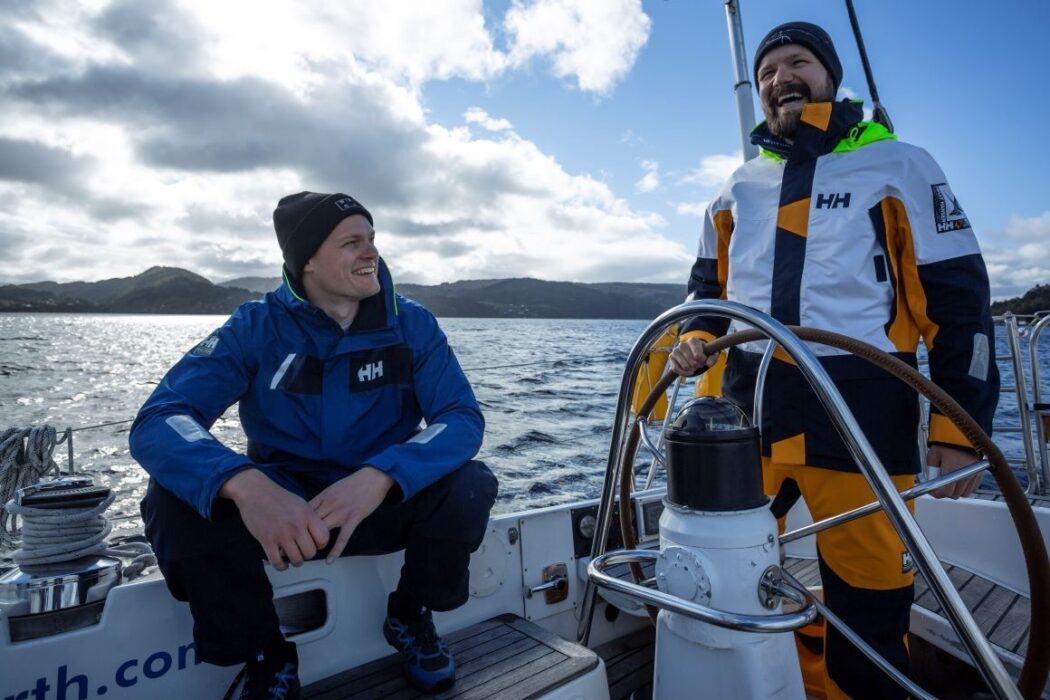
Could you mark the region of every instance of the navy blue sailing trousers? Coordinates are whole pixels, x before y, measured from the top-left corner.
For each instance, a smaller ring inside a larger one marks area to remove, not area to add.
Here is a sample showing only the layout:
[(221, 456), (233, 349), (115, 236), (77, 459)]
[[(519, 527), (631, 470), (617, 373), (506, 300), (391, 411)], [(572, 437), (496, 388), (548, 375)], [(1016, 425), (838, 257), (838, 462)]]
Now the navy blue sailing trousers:
[[(169, 589), (176, 599), (189, 603), (194, 622), (194, 638), (198, 659), (223, 666), (243, 663), (280, 636), (278, 619), (273, 602), (273, 590), (264, 568), (264, 550), (246, 528), (233, 501), (217, 499), (210, 521), (152, 479), (141, 507), (147, 537), (152, 544)], [(468, 600), (469, 555), (481, 545), (497, 490), (497, 479), (482, 461), (471, 461), (403, 502), (393, 494), (356, 528), (343, 555), (373, 555), (405, 550), (405, 561), (397, 589), (436, 612), (456, 609)], [(326, 485), (312, 481), (295, 490), (309, 500)], [(334, 530), (327, 548), (316, 557), (323, 558), (336, 539)]]

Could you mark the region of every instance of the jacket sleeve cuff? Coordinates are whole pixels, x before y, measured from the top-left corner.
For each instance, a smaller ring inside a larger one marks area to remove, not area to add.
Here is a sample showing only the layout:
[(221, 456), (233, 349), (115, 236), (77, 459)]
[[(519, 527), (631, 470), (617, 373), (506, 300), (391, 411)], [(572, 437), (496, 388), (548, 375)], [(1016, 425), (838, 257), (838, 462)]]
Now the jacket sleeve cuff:
[(222, 470), (205, 484), (201, 494), (201, 501), (197, 505), (197, 509), (203, 517), (210, 520), (215, 500), (219, 498), (219, 492), (224, 484), (231, 478), (240, 472), (255, 466), (251, 461), (243, 461)]
[(713, 341), (716, 337), (715, 335), (707, 331), (701, 330), (694, 330), (684, 333), (680, 338), (680, 342), (684, 342), (688, 340), (698, 339), (706, 343)]
[(974, 449), (970, 441), (945, 415), (931, 412), (928, 441), (931, 444), (941, 444), (959, 447), (973, 451)]
[(397, 467), (396, 460), (389, 450), (388, 450), (366, 461), (365, 465), (370, 466), (382, 472), (391, 478), (395, 483), (400, 491), (401, 498), (399, 499), (399, 503), (409, 499), (417, 491), (411, 486)]

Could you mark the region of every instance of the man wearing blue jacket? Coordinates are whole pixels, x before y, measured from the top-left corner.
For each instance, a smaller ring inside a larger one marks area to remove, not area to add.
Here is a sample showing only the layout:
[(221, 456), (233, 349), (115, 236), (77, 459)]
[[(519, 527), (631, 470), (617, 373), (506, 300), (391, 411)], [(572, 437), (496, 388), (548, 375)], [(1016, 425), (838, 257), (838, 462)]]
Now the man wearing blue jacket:
[[(397, 589), (390, 595), (383, 635), (404, 656), (406, 675), (417, 688), (432, 692), (454, 683), (454, 660), (434, 629), (430, 610), (452, 610), (468, 600), (468, 557), (480, 545), (497, 491), (496, 479), (482, 462), (472, 460), (481, 445), (484, 423), (473, 392), (433, 315), (421, 306), (395, 294), (390, 275), (375, 246), (372, 215), (348, 195), (304, 192), (280, 199), (273, 219), (284, 259), (284, 285), (261, 300), (241, 305), (225, 324), (187, 353), (167, 374), (140, 411), (129, 436), (132, 454), (152, 476), (142, 507), (147, 534), (173, 596), (191, 604), (197, 657), (209, 663), (246, 666), (228, 697), (299, 697), (296, 647), (281, 636), (264, 559), (280, 571), (322, 555), (330, 562), (343, 554), (373, 554), (405, 549), (405, 563)], [(216, 440), (208, 429), (235, 401), (247, 440), (247, 454), (236, 453)]]

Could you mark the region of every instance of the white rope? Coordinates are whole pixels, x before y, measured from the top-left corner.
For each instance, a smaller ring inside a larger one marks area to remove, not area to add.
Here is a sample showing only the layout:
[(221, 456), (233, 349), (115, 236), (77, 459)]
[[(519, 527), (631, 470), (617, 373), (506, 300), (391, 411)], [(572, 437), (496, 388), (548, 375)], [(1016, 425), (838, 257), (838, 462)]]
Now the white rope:
[(113, 527), (102, 514), (115, 499), (115, 495), (111, 491), (102, 502), (90, 508), (65, 509), (32, 507), (18, 504), (13, 500), (6, 504), (7, 511), (23, 518), (22, 547), (14, 552), (12, 557), (19, 566), (58, 563), (81, 557), (103, 554), (107, 548), (105, 541)]
[(116, 499), (112, 490), (101, 503), (91, 507), (62, 509), (31, 507), (17, 504), (13, 499), (6, 504), (7, 511), (23, 519), (22, 547), (13, 553), (12, 558), (20, 567), (59, 563), (94, 555), (102, 555), (133, 559), (123, 569), (124, 578), (132, 578), (140, 574), (145, 568), (156, 564), (156, 558), (149, 544), (144, 542), (126, 542), (111, 546), (105, 541), (112, 530), (112, 525), (103, 513)]

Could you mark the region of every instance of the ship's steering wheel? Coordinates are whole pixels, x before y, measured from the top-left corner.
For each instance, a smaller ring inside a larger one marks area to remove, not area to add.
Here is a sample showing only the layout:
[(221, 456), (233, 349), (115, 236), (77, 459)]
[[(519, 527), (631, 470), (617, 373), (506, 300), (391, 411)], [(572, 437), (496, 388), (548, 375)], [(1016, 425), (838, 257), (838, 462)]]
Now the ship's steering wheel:
[[(900, 379), (924, 396), (948, 418), (988, 460), (990, 469), (1000, 489), (1018, 534), (1025, 560), (1031, 598), (1031, 618), (1028, 649), (1019, 677), (1018, 689), (1025, 698), (1039, 698), (1050, 674), (1050, 560), (1031, 506), (1001, 451), (973, 419), (951, 397), (916, 370), (897, 358), (870, 345), (832, 332), (799, 327), (788, 327), (800, 340), (825, 344), (849, 352), (882, 368)], [(619, 506), (619, 521), (625, 549), (633, 550), (637, 543), (631, 514), (631, 495), (633, 483), (633, 465), (638, 446), (640, 433), (658, 400), (677, 377), (668, 371), (653, 388), (637, 412), (634, 424), (628, 434), (622, 459)], [(705, 351), (708, 356), (737, 345), (767, 338), (761, 331), (752, 329), (736, 332), (705, 344)], [(644, 575), (636, 562), (630, 567), (636, 582), (641, 582)]]

